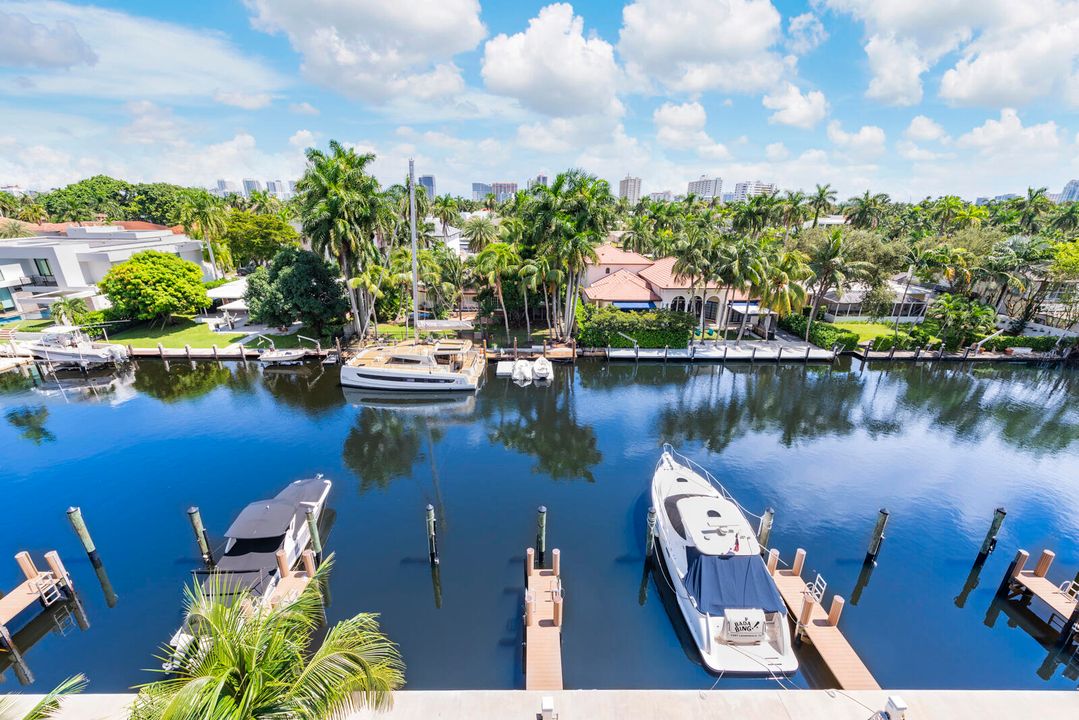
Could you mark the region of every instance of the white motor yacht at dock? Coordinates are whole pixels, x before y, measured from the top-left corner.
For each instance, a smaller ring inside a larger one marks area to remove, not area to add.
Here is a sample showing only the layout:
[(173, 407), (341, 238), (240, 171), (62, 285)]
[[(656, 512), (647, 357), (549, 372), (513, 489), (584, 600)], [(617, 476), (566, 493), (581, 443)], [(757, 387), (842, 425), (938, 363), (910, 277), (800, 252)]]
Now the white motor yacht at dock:
[(121, 362), (127, 358), (127, 350), (121, 345), (93, 342), (79, 326), (55, 325), (44, 329), (38, 338), (20, 343), (18, 347), (22, 352), (27, 352), (36, 358), (51, 363), (73, 365), (84, 367)]
[(653, 477), (650, 496), (657, 513), (656, 538), (679, 606), (705, 665), (715, 673), (764, 676), (788, 675), (797, 670), (798, 662), (792, 647), (785, 604), (761, 556), (761, 549), (754, 531), (738, 503), (710, 473), (665, 445)]
[(442, 340), (427, 342), (410, 340), (390, 345), (376, 346), (362, 350), (341, 367), (341, 384), (346, 387), (392, 391), (475, 391), (480, 385), (487, 362), (482, 349), (475, 348), (470, 340)]

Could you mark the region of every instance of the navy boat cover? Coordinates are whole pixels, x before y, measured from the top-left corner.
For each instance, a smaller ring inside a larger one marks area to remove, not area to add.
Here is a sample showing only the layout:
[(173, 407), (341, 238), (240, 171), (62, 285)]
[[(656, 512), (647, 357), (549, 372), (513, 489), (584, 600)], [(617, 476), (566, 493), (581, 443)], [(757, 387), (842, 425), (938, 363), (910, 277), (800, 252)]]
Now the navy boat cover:
[(784, 611), (784, 603), (761, 557), (756, 555), (702, 555), (695, 548), (687, 547), (687, 571), (685, 582), (688, 591), (697, 601), (699, 611), (714, 615), (724, 614), (727, 609), (760, 609), (767, 613)]

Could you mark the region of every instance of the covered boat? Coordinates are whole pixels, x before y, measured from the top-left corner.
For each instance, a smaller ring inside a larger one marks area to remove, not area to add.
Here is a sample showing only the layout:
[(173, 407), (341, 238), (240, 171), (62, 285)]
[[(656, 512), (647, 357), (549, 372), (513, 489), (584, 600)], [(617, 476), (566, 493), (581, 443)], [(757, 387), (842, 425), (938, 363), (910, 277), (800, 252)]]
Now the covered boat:
[(761, 556), (761, 549), (754, 531), (738, 503), (708, 472), (665, 446), (653, 477), (651, 492), (657, 515), (657, 540), (677, 602), (706, 667), (717, 673), (764, 676), (787, 675), (797, 670), (798, 663), (792, 647), (785, 605)]

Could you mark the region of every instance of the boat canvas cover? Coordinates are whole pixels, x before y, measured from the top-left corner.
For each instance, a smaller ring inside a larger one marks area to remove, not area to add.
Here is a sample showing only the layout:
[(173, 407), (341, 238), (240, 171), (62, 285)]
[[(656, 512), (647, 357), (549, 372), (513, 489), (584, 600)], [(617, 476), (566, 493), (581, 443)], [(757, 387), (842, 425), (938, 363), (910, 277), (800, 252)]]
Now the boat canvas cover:
[(251, 539), (276, 537), (284, 534), (296, 513), (296, 504), (280, 500), (265, 500), (249, 504), (235, 520), (226, 532), (226, 537), (238, 539)]
[(714, 615), (725, 614), (726, 609), (760, 609), (767, 613), (783, 611), (784, 603), (762, 559), (756, 555), (702, 555), (695, 548), (687, 547), (687, 571), (685, 582), (687, 589), (696, 600), (699, 611)]

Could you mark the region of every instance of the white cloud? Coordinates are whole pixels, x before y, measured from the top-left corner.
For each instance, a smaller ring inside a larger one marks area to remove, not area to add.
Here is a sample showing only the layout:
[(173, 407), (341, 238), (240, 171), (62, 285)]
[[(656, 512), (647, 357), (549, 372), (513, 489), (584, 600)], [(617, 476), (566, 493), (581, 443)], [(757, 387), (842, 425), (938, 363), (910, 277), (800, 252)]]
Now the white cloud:
[(549, 115), (566, 116), (596, 113), (621, 114), (622, 108), (614, 93), (620, 82), (620, 71), (615, 62), (613, 46), (598, 37), (585, 38), (583, 18), (574, 15), (572, 5), (558, 3), (542, 8), (536, 18), (531, 19), (525, 31), (511, 35), (501, 34), (486, 42), (482, 66), (482, 75), (487, 88), (492, 92), (516, 98), (524, 107)]
[(817, 48), (828, 38), (828, 34), (819, 18), (810, 11), (790, 18), (788, 22), (788, 38), (787, 45), (791, 52), (800, 55), (805, 54)]
[(925, 115), (918, 115), (913, 118), (907, 128), (904, 132), (904, 136), (910, 140), (925, 142), (946, 141), (948, 138), (947, 134), (941, 125)]
[(291, 113), (302, 115), (316, 116), (320, 114), (319, 110), (308, 102), (304, 101), (305, 102), (292, 103), (288, 106)]
[(656, 137), (660, 145), (677, 150), (691, 150), (705, 157), (716, 159), (728, 158), (730, 154), (725, 146), (714, 141), (704, 129), (707, 121), (707, 116), (703, 106), (696, 102), (688, 102), (683, 104), (665, 103), (653, 112), (653, 121), (657, 130)]
[(77, 65), (94, 65), (98, 57), (83, 38), (74, 24), (66, 20), (56, 21), (52, 27), (32, 20), (24, 14), (0, 11), (0, 66), (46, 68), (67, 68)]
[(958, 138), (956, 145), (961, 148), (973, 149), (983, 155), (1016, 157), (1036, 154), (1053, 153), (1061, 146), (1059, 127), (1053, 121), (1024, 127), (1015, 109), (1006, 108), (1001, 111), (1000, 119), (988, 119), (983, 125), (976, 127)]
[(899, 156), (908, 160), (920, 162), (938, 160), (947, 157), (954, 157), (954, 155), (949, 155), (924, 148), (909, 140), (902, 140), (895, 145)]
[(875, 34), (868, 41), (865, 47), (872, 76), (865, 96), (891, 105), (904, 106), (916, 105), (921, 102), (923, 94), (921, 76), (929, 67), (929, 62), (919, 51), (912, 41), (899, 39), (890, 34), (885, 35)]
[(218, 90), (214, 94), (213, 98), (216, 102), (248, 110), (252, 110), (264, 108), (271, 104), (273, 97), (268, 93), (256, 93), (252, 94), (235, 91)]
[(664, 0), (637, 0), (624, 8), (618, 48), (621, 55), (627, 62), (630, 75), (642, 82), (652, 77), (674, 91), (699, 92), (712, 89), (734, 92), (757, 92), (775, 85), (787, 70), (784, 61), (773, 49), (781, 37), (781, 16), (769, 0), (686, 0), (674, 5)]
[(304, 150), (315, 145), (315, 136), (313, 132), (302, 128), (289, 137), (288, 142), (290, 146)]
[(832, 143), (849, 157), (857, 159), (874, 157), (884, 153), (886, 137), (884, 130), (879, 127), (869, 125), (863, 126), (856, 132), (847, 132), (843, 130), (839, 121), (833, 120), (827, 126), (827, 136)]
[(775, 162), (787, 159), (790, 153), (784, 143), (780, 142), (776, 142), (767, 145), (765, 149), (765, 156), (767, 160)]
[(68, 102), (75, 98), (132, 100), (148, 99), (173, 103), (201, 103), (211, 99), (216, 92), (242, 88), (244, 93), (255, 95), (278, 91), (286, 82), (261, 61), (242, 53), (218, 32), (159, 21), (95, 7), (56, 2), (30, 2), (18, 0), (5, 2), (5, 10), (30, 18), (33, 22), (58, 27), (66, 23), (76, 28), (98, 59), (93, 65), (77, 64), (62, 72), (44, 69), (26, 71), (24, 83), (11, 85), (5, 89), (12, 95), (56, 95)]
[(828, 103), (823, 93), (819, 91), (811, 91), (804, 94), (793, 83), (787, 83), (783, 88), (763, 96), (762, 103), (765, 108), (776, 111), (769, 117), (769, 122), (783, 124), (807, 129), (813, 127), (825, 117), (828, 111)]
[(320, 0), (314, 10), (309, 0), (244, 0), (252, 14), (252, 24), (259, 30), (284, 33), (295, 50), (302, 55), (302, 71), (312, 81), (355, 98), (376, 102), (385, 102), (400, 95), (427, 98), (452, 95), (464, 89), (464, 80), (452, 59), (456, 54), (474, 49), (487, 33), (481, 20), (479, 0), (415, 0), (405, 3), (380, 0)]
[(119, 137), (123, 142), (141, 145), (173, 147), (183, 145), (186, 126), (175, 118), (171, 109), (166, 107), (161, 107), (152, 102), (143, 100), (128, 103), (126, 108), (132, 117), (131, 123), (119, 130)]

